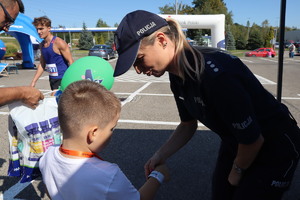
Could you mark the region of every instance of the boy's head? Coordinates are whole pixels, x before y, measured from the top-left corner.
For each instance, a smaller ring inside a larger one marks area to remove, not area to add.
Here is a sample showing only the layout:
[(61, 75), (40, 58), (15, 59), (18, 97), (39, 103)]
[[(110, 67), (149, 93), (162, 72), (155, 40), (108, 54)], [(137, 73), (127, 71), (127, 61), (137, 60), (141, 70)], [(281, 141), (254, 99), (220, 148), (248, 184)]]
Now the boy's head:
[(48, 17), (44, 16), (41, 17), (35, 18), (34, 19), (34, 20), (32, 24), (35, 26), (40, 37), (40, 38), (45, 39), (49, 34), (51, 30), (51, 21)]
[(114, 94), (98, 83), (87, 80), (80, 80), (72, 83), (65, 89), (60, 98), (58, 105), (58, 114), (60, 125), (64, 140), (69, 139), (87, 138), (87, 144), (92, 143), (93, 137), (96, 134), (100, 132), (102, 138), (99, 140), (108, 140), (112, 134), (112, 130), (116, 124), (121, 110), (121, 105), (119, 99)]
[(48, 17), (44, 16), (40, 17), (34, 18), (34, 20), (32, 24), (36, 27), (38, 26), (42, 26), (51, 27), (51, 21)]

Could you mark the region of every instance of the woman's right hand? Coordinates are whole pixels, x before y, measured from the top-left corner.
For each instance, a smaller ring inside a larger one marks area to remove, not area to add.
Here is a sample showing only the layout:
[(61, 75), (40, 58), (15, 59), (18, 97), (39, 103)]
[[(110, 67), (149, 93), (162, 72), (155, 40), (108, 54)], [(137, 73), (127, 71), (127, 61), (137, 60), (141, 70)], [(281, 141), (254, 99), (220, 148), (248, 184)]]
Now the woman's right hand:
[(146, 179), (148, 179), (149, 174), (155, 169), (157, 165), (164, 164), (165, 161), (162, 158), (157, 151), (146, 163), (144, 166)]

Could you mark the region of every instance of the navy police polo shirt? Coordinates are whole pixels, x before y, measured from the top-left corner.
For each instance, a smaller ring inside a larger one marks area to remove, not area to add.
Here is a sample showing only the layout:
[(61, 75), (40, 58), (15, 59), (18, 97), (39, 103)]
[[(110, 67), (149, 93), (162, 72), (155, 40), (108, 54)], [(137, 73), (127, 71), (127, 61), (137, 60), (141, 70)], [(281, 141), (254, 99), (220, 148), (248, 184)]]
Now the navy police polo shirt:
[[(169, 73), (171, 89), (174, 94), (175, 99), (178, 109), (181, 121), (187, 121), (197, 119), (210, 129), (222, 137), (230, 136), (234, 136), (240, 144), (250, 144), (255, 142), (260, 134), (264, 135), (264, 130), (268, 130), (270, 125), (269, 121), (275, 116), (282, 112), (286, 112), (285, 107), (281, 104), (265, 89), (254, 75), (237, 57), (217, 51), (207, 53), (203, 53), (205, 61), (205, 68), (200, 81), (193, 80), (185, 73), (185, 82), (179, 77)], [(186, 51), (189, 62), (193, 64), (192, 54)]]

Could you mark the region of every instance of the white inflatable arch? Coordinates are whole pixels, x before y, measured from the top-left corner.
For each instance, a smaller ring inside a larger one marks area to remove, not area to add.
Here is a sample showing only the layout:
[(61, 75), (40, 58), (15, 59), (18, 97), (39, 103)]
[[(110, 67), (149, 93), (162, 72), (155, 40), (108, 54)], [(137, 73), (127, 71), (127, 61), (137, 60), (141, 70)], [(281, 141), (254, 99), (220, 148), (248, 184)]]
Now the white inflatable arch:
[(223, 14), (211, 15), (167, 15), (163, 14), (165, 15), (158, 15), (164, 18), (166, 18), (170, 17), (178, 21), (182, 28), (193, 29), (211, 29), (211, 33), (212, 47), (220, 48), (225, 49), (225, 15)]

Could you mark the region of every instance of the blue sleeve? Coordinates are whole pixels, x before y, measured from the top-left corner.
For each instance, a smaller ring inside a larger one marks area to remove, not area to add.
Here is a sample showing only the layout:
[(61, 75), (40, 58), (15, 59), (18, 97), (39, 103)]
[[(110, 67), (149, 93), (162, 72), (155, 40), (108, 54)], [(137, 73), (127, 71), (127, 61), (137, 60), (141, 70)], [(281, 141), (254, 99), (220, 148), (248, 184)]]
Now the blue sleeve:
[(109, 190), (108, 195), (108, 200), (122, 199), (139, 200), (140, 198), (140, 194), (139, 192), (132, 184), (121, 170), (119, 167), (118, 168), (115, 174), (112, 182), (108, 190)]

